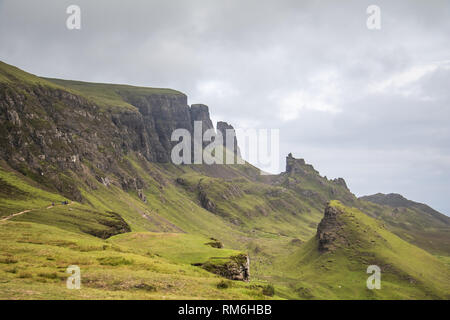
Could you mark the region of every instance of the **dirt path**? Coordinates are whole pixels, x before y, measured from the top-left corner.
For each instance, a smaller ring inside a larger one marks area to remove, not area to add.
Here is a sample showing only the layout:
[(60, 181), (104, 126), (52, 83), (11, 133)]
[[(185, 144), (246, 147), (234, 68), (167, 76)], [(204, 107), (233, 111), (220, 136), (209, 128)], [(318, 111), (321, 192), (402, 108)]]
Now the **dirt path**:
[[(30, 209), (26, 210), (1, 218), (0, 221), (6, 221), (14, 217), (30, 212), (38, 209)], [(51, 205), (47, 207), (46, 208), (46, 209), (50, 209), (54, 207), (61, 206), (63, 206), (63, 204), (58, 204), (60, 205)], [(69, 206), (73, 204), (74, 203), (72, 200), (71, 202), (66, 205)]]
[(0, 221), (5, 221), (10, 219), (16, 216), (18, 216), (28, 212), (32, 211), (31, 208), (30, 210), (26, 210), (21, 212), (10, 215), (1, 219)]

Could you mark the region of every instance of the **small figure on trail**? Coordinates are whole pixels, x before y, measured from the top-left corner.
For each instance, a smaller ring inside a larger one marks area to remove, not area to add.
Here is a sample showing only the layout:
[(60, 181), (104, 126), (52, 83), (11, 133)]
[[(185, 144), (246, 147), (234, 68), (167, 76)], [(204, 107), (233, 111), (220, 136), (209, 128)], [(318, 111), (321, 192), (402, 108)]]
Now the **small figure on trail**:
[(51, 206), (55, 206), (55, 204), (56, 203), (52, 202)]

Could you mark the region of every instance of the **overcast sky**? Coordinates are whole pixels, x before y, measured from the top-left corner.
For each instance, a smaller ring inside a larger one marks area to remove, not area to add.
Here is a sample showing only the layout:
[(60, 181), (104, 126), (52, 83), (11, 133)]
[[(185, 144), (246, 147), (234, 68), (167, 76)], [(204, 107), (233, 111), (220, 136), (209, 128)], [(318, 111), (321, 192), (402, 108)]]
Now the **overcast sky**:
[[(224, 120), (239, 128), (280, 128), (280, 158), (291, 152), (295, 157), (304, 158), (328, 178), (344, 177), (351, 190), (357, 195), (397, 192), (413, 200), (426, 203), (446, 214), (450, 214), (450, 1), (385, 1), (371, 0), (339, 1), (265, 1), (261, 0), (139, 1), (60, 0), (56, 1), (0, 0), (0, 60), (42, 76), (101, 82), (109, 82), (177, 89), (187, 94), (191, 103), (209, 104), (213, 121)], [(81, 7), (81, 30), (67, 30), (66, 25), (66, 9), (71, 3)], [(366, 8), (373, 3), (381, 8), (381, 30), (368, 30)]]

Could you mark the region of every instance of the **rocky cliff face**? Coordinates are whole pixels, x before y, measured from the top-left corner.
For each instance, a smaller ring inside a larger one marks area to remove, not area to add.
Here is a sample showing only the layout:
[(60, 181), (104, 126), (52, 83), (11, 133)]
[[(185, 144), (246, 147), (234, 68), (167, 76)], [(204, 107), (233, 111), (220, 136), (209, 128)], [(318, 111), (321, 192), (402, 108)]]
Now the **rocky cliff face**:
[(136, 131), (130, 132), (131, 126), (138, 128), (142, 125), (142, 117), (137, 113), (124, 113), (123, 122), (114, 123), (113, 119), (120, 116), (116, 114), (101, 113), (97, 107), (81, 97), (62, 90), (44, 87), (10, 86), (2, 84), (0, 88), (0, 144), (1, 148), (0, 155), (9, 165), (36, 180), (46, 185), (53, 185), (57, 190), (67, 194), (71, 194), (74, 200), (80, 199), (80, 195), (75, 185), (66, 183), (63, 172), (81, 172), (86, 169), (86, 162), (98, 169), (107, 171), (112, 168), (114, 163), (121, 155), (124, 150), (138, 148), (149, 151), (149, 144)]
[(309, 177), (316, 176), (320, 176), (319, 172), (316, 170), (314, 168), (311, 164), (307, 164), (304, 159), (298, 159), (293, 157), (291, 153), (286, 157), (286, 173), (291, 175), (304, 176), (304, 177), (311, 176)]
[(236, 256), (230, 257), (227, 261), (223, 262), (208, 262), (202, 265), (203, 268), (208, 271), (219, 275), (231, 280), (250, 281), (250, 260), (248, 255), (244, 254), (241, 254)]
[[(187, 98), (185, 95), (153, 94), (148, 95), (144, 94), (139, 94), (121, 93), (125, 101), (138, 108), (140, 114), (142, 119), (142, 125), (138, 122), (134, 122), (134, 129), (138, 129), (142, 137), (143, 144), (139, 147), (144, 147), (144, 154), (149, 161), (158, 162), (170, 162), (170, 151), (174, 144), (171, 140), (171, 134), (176, 128), (186, 129), (190, 132), (193, 132), (191, 117), (191, 109), (187, 103)], [(147, 141), (149, 145), (149, 151), (147, 154)]]
[[(306, 167), (306, 163), (304, 159), (295, 159), (291, 153), (286, 157), (286, 173), (293, 173), (293, 174), (306, 172), (305, 171)], [(310, 168), (314, 169), (313, 168), (312, 165)]]
[(318, 226), (316, 236), (319, 245), (318, 248), (320, 252), (333, 251), (336, 247), (336, 245), (339, 241), (340, 237), (339, 233), (340, 225), (338, 217), (341, 212), (338, 208), (327, 205), (324, 216)]
[(148, 154), (147, 160), (155, 162), (170, 162), (170, 155), (172, 148), (177, 142), (172, 142), (171, 139), (172, 132), (176, 129), (185, 129), (189, 131), (194, 139), (194, 121), (202, 121), (202, 134), (209, 129), (214, 129), (210, 116), (208, 106), (201, 104), (195, 104), (189, 107), (187, 103), (187, 97), (182, 94), (152, 94), (148, 95), (140, 94), (120, 93), (125, 101), (137, 107), (143, 119), (143, 125), (148, 141), (154, 152)]
[[(189, 106), (185, 95), (175, 91), (152, 92), (144, 89), (125, 86), (114, 87), (114, 93), (131, 107), (117, 107), (111, 104), (101, 106), (82, 92), (64, 88), (64, 80), (55, 84), (28, 74), (17, 69), (16, 74), (8, 73), (10, 69), (1, 70), (8, 81), (0, 81), (0, 158), (10, 166), (51, 189), (59, 192), (74, 200), (81, 200), (78, 183), (93, 186), (92, 177), (104, 184), (114, 184), (125, 189), (143, 189), (145, 185), (131, 165), (123, 160), (129, 152), (133, 152), (152, 162), (169, 162), (172, 148), (177, 142), (171, 142), (172, 132), (180, 127), (187, 130), (193, 135), (193, 121), (202, 121), (203, 131), (213, 128), (209, 115), (208, 107), (204, 105)], [(91, 91), (95, 89), (95, 84), (82, 84)]]
[(202, 123), (202, 132), (203, 134), (206, 130), (213, 129), (214, 129), (212, 122), (210, 118), (210, 115), (208, 106), (201, 104), (193, 104), (190, 109), (190, 114), (192, 125), (193, 128), (194, 126), (194, 122), (197, 121), (201, 121)]
[(345, 203), (352, 204), (358, 199), (350, 192), (344, 179), (340, 178), (329, 180), (326, 176), (322, 177), (318, 171), (311, 165), (306, 163), (304, 159), (295, 159), (291, 153), (286, 158), (286, 171), (279, 176), (283, 179), (281, 183), (292, 189), (296, 190), (300, 196), (313, 199), (315, 203), (319, 203), (323, 208), (327, 202), (334, 199), (339, 199)]
[(92, 177), (104, 184), (113, 184), (127, 190), (132, 189), (139, 190), (146, 187), (129, 163), (123, 160), (131, 151), (151, 162), (170, 162), (171, 149), (179, 141), (171, 141), (172, 132), (176, 129), (186, 129), (194, 139), (194, 121), (202, 121), (202, 134), (208, 129), (214, 129), (209, 113), (208, 106), (200, 104), (188, 106), (186, 95), (176, 91), (164, 89), (139, 88), (126, 86), (113, 86), (108, 93), (118, 98), (118, 103), (128, 104), (128, 107), (115, 106), (113, 101), (100, 106), (95, 99), (91, 99), (92, 91), (99, 90), (97, 84), (78, 83), (75, 91), (70, 81), (58, 80), (51, 81), (35, 77), (17, 69), (15, 74), (10, 74), (10, 69), (0, 65), (2, 74), (9, 80), (0, 82), (0, 158), (13, 168), (74, 200), (82, 199), (77, 183), (93, 186)]

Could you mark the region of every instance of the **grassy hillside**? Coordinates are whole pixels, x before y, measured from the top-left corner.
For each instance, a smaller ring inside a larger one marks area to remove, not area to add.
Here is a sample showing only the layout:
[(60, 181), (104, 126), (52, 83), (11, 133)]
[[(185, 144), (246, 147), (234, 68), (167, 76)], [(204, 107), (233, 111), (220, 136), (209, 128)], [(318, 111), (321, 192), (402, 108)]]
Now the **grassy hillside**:
[(28, 84), (45, 86), (49, 86), (57, 88), (58, 86), (47, 81), (32, 74), (24, 72), (24, 71), (14, 66), (5, 63), (0, 60), (0, 83), (13, 84)]
[(440, 213), (425, 205), (408, 200), (399, 195), (386, 195), (378, 194), (378, 195), (366, 197), (361, 197), (358, 206), (359, 208), (373, 217), (384, 221), (392, 232), (409, 242), (433, 253), (441, 255), (450, 255), (450, 218)]
[[(102, 240), (91, 236), (65, 231), (58, 228), (35, 223), (13, 222), (0, 222), (0, 299), (213, 299), (263, 299), (268, 298), (262, 294), (263, 284), (236, 281), (225, 281), (219, 277), (198, 267), (193, 266), (184, 259), (174, 256), (163, 257), (157, 252), (164, 251), (164, 243), (160, 242), (155, 246), (132, 248), (121, 244), (126, 242), (124, 238), (117, 240)], [(202, 240), (198, 238), (194, 241), (181, 241), (185, 254), (197, 258), (201, 261), (207, 260), (212, 256), (227, 255), (235, 252), (228, 250), (223, 253), (206, 245), (207, 239)], [(81, 270), (81, 290), (71, 290), (66, 288), (67, 273), (66, 268), (70, 265), (78, 265)], [(139, 237), (160, 237), (160, 234), (131, 234), (126, 235), (132, 239)]]
[(44, 80), (82, 95), (100, 106), (109, 107), (121, 107), (135, 110), (135, 106), (132, 105), (124, 100), (124, 97), (132, 95), (137, 96), (144, 96), (153, 94), (166, 95), (185, 95), (177, 90), (160, 88), (138, 87), (134, 86), (113, 84), (93, 83), (78, 81), (65, 80), (49, 78), (41, 78)]
[(170, 89), (160, 88), (138, 87), (134, 86), (113, 84), (93, 83), (40, 77), (26, 72), (16, 67), (0, 61), (0, 83), (11, 85), (27, 85), (47, 87), (50, 88), (64, 90), (83, 97), (91, 101), (101, 107), (108, 109), (113, 109), (118, 107), (132, 110), (136, 110), (136, 107), (125, 101), (124, 97), (132, 95), (147, 95), (151, 94), (172, 95), (185, 95), (178, 91)]
[[(449, 299), (450, 285), (450, 269), (435, 257), (425, 251), (410, 244), (388, 231), (382, 223), (371, 218), (354, 208), (347, 207), (336, 201), (332, 201), (329, 206), (337, 211), (335, 222), (332, 218), (327, 218), (331, 224), (325, 230), (333, 241), (329, 245), (329, 250), (321, 253), (318, 236), (314, 237), (294, 254), (286, 259), (280, 266), (295, 284), (292, 289), (305, 298), (360, 299)], [(378, 265), (381, 269), (381, 290), (369, 290), (366, 286), (366, 281), (369, 275), (366, 270), (369, 265)]]

